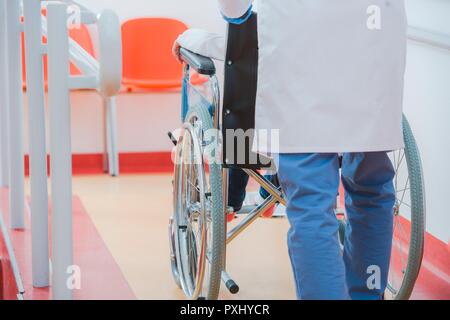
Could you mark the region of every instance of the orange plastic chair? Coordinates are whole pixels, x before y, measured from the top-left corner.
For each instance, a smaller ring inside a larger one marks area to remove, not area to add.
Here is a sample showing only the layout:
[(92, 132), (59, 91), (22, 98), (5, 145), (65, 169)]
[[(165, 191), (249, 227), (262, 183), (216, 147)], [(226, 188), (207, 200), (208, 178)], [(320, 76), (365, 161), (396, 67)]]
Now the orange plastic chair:
[[(166, 18), (140, 18), (127, 21), (122, 25), (123, 57), (123, 84), (130, 92), (135, 88), (158, 90), (164, 90), (178, 88), (182, 86), (183, 67), (172, 55), (172, 46), (177, 37), (189, 28), (182, 22), (174, 19)], [(197, 74), (193, 74), (191, 80), (192, 84), (199, 84), (204, 83), (207, 79)]]
[[(85, 25), (81, 25), (79, 29), (72, 29), (69, 33), (70, 37), (74, 40), (89, 53), (94, 57), (94, 48), (92, 40), (88, 29)], [(25, 52), (24, 39), (24, 35), (22, 32), (22, 45), (23, 51), (22, 49), (23, 77), (23, 88), (26, 89), (26, 75)], [(45, 87), (47, 90), (47, 81), (48, 77), (47, 72), (47, 58), (45, 55), (43, 59), (44, 75), (44, 79)], [(76, 66), (71, 63), (70, 68), (71, 75), (80, 75), (81, 73)], [(46, 43), (46, 39), (47, 38), (43, 37), (43, 43)]]

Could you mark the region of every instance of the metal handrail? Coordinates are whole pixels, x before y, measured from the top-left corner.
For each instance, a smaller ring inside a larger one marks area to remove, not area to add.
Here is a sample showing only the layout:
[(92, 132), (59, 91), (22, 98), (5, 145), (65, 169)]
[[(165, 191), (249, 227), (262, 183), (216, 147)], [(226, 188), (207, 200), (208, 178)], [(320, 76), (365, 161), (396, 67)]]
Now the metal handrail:
[[(67, 2), (50, 2), (47, 7), (47, 23), (43, 24), (43, 31), (47, 33), (48, 79), (49, 90), (48, 95), (50, 134), (50, 141), (52, 196), (52, 271), (52, 290), (53, 298), (60, 299), (71, 299), (73, 295), (72, 289), (67, 286), (67, 271), (73, 264), (72, 211), (72, 182), (70, 105), (69, 91), (75, 87), (95, 88), (102, 96), (109, 112), (110, 116), (115, 105), (112, 97), (119, 92), (121, 81), (121, 50), (120, 23), (116, 14), (109, 10), (104, 10), (99, 15), (86, 11), (81, 12), (81, 23), (91, 22), (96, 24), (98, 29), (99, 53), (97, 60), (77, 43), (70, 38), (67, 26), (67, 10), (68, 6)], [(74, 62), (81, 70), (83, 74), (79, 76), (71, 76), (69, 72), (69, 61)]]
[[(48, 101), (50, 117), (50, 141), (53, 219), (52, 224), (52, 296), (58, 299), (69, 299), (73, 296), (70, 288), (67, 287), (67, 268), (71, 266), (73, 245), (72, 233), (72, 206), (70, 112), (69, 90), (74, 89), (96, 89), (101, 95), (107, 110), (108, 119), (115, 120), (115, 106), (114, 95), (120, 90), (122, 69), (120, 29), (120, 21), (114, 12), (107, 10), (98, 13), (90, 11), (73, 0), (47, 1), (47, 15), (43, 17), (41, 9), (42, 1), (34, 0), (0, 0), (0, 88), (0, 110), (2, 114), (2, 138), (6, 131), (6, 139), (0, 140), (3, 173), (0, 182), (3, 187), (10, 180), (10, 229), (24, 229), (24, 199), (23, 130), (22, 126), (23, 118), (21, 44), (21, 32), (25, 34), (25, 57), (27, 69), (27, 92), (30, 115), (29, 119), (30, 171), (32, 247), (32, 278), (34, 287), (47, 287), (50, 283), (48, 229), (48, 200), (44, 81), (42, 56), (48, 54)], [(76, 4), (80, 9), (80, 24), (96, 24), (98, 31), (99, 52), (96, 59), (76, 42), (70, 38), (67, 26), (69, 4)], [(0, 215), (0, 227), (5, 235), (19, 291), (18, 299), (23, 295), (23, 286), (4, 222)], [(81, 75), (71, 76), (69, 70), (69, 60), (81, 71)], [(110, 171), (118, 172), (118, 161), (110, 161)], [(115, 128), (111, 124), (107, 130), (111, 137), (115, 136)], [(42, 36), (47, 36), (47, 44), (42, 44)], [(112, 144), (108, 142), (108, 147), (116, 151)], [(8, 159), (9, 168), (3, 167)], [(8, 122), (3, 116), (9, 113)], [(5, 179), (5, 173), (9, 174), (10, 179)], [(5, 140), (10, 149), (5, 147)]]
[(408, 40), (428, 45), (434, 47), (450, 51), (450, 35), (424, 29), (413, 26), (409, 26), (408, 31)]
[[(105, 37), (99, 29), (100, 55), (101, 63), (74, 40), (69, 37), (69, 54), (71, 62), (81, 71), (83, 75), (77, 77), (69, 86), (75, 88), (96, 89), (105, 97), (109, 97), (113, 96), (119, 91), (121, 83), (121, 59), (111, 54), (115, 52), (122, 52), (118, 45), (111, 48), (109, 38), (116, 37), (114, 43), (121, 43), (120, 38), (120, 24), (119, 20), (115, 14), (109, 10), (105, 10), (100, 13), (93, 12), (72, 0), (65, 0), (64, 3), (76, 5), (80, 7), (81, 21), (82, 24), (96, 24), (101, 28), (103, 32), (110, 32)], [(42, 33), (46, 36), (48, 32), (47, 27), (47, 17), (42, 16)], [(119, 31), (113, 31), (109, 30), (104, 26), (111, 26), (114, 28), (119, 28)], [(106, 46), (108, 48), (102, 48), (109, 52), (101, 52), (102, 46)], [(96, 80), (96, 85), (92, 82), (94, 77)], [(49, 1), (50, 4), (54, 1)]]

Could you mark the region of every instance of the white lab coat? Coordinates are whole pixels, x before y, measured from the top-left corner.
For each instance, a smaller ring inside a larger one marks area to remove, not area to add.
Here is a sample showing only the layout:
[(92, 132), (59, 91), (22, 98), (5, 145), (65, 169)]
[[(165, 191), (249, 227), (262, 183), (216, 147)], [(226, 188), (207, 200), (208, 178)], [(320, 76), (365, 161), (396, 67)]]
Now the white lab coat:
[[(403, 0), (346, 0), (342, 1), (326, 0), (258, 0), (259, 69), (255, 119), (258, 138), (254, 146), (255, 151), (267, 153), (351, 152), (389, 151), (403, 147), (402, 122), (402, 104), (406, 49), (406, 18)], [(222, 13), (229, 18), (243, 17), (253, 0), (218, 0)], [(264, 137), (276, 137), (279, 133), (279, 144), (267, 141)], [(259, 134), (259, 130), (273, 130), (267, 134)]]

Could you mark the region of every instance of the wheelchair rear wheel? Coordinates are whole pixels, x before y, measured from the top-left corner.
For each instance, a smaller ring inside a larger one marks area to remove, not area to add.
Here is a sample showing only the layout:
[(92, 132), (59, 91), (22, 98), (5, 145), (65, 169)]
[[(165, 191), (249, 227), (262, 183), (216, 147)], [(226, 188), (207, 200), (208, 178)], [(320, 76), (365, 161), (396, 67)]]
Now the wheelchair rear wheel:
[(394, 183), (396, 194), (396, 203), (394, 209), (394, 236), (386, 297), (398, 300), (408, 299), (411, 295), (420, 270), (423, 254), (424, 245), (426, 208), (424, 182), (420, 154), (413, 134), (410, 126), (405, 116), (403, 118), (403, 126), (405, 149), (389, 153), (396, 172)]
[(193, 299), (218, 299), (225, 254), (225, 219), (222, 189), (222, 172), (221, 167), (207, 151), (217, 152), (217, 139), (212, 138), (208, 140), (206, 132), (213, 128), (212, 119), (207, 109), (203, 106), (192, 106), (187, 115), (183, 133), (178, 141), (175, 163), (174, 194), (174, 212), (172, 232), (170, 236), (171, 246), (174, 251), (172, 266), (177, 266), (173, 270), (175, 281), (179, 280), (181, 287), (188, 298)]

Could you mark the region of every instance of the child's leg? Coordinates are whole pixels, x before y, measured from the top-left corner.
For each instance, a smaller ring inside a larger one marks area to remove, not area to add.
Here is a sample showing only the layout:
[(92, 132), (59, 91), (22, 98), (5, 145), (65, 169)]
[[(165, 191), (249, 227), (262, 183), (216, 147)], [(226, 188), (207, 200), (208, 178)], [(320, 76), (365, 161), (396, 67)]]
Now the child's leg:
[[(263, 176), (275, 186), (275, 187), (279, 187), (279, 183), (278, 178), (276, 174), (267, 174)], [(262, 187), (260, 187), (259, 193), (262, 198), (265, 199), (270, 196), (269, 192), (267, 190)]]
[(242, 207), (246, 194), (246, 188), (249, 180), (249, 176), (241, 169), (237, 168), (230, 168), (229, 171), (229, 176), (228, 199), (228, 206), (233, 208), (235, 212), (239, 211)]

